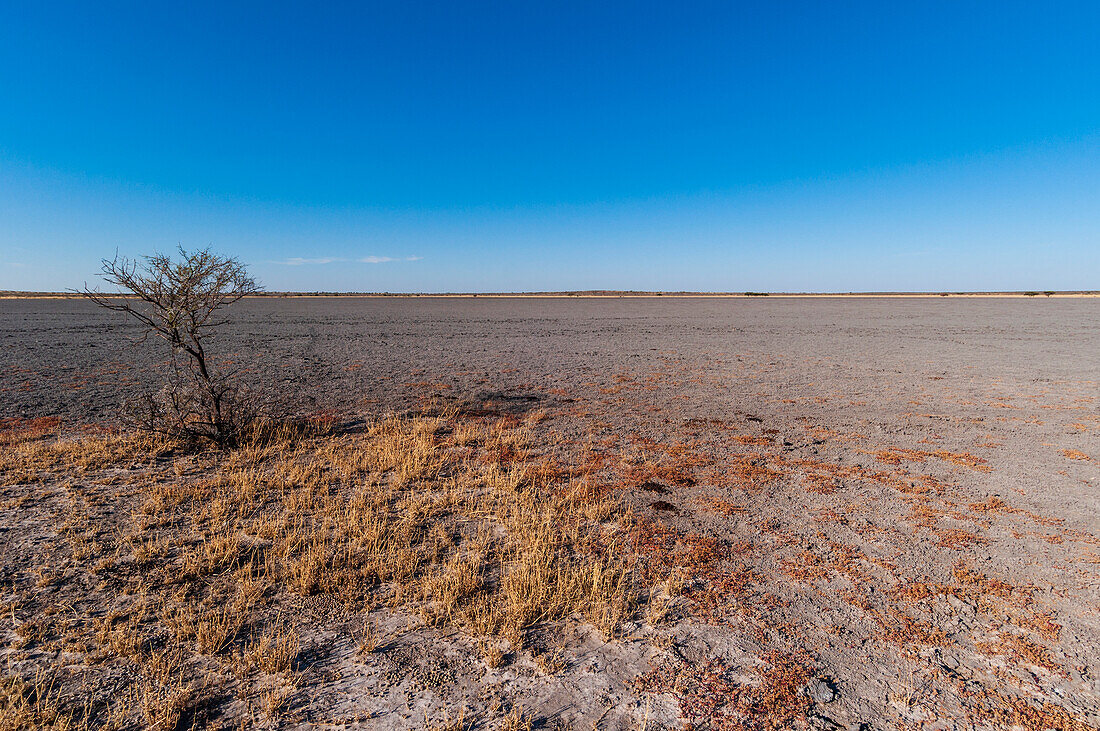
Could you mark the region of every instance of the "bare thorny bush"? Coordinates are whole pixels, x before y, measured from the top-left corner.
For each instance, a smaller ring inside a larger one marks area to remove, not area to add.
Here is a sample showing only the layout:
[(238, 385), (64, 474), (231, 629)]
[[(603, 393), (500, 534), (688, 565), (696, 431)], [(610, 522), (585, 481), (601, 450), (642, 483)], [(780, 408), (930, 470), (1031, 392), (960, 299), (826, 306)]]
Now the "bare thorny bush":
[(190, 441), (209, 440), (221, 446), (232, 446), (260, 413), (259, 397), (243, 387), (236, 371), (215, 366), (207, 347), (219, 327), (227, 322), (217, 315), (222, 308), (262, 290), (238, 260), (217, 255), (206, 249), (190, 253), (180, 247), (178, 261), (161, 253), (138, 260), (118, 256), (102, 262), (101, 278), (118, 289), (116, 294), (86, 287), (80, 293), (101, 307), (129, 315), (145, 328), (143, 339), (151, 334), (166, 340), (171, 348), (165, 385), (156, 392), (147, 392), (130, 403), (125, 413), (139, 428)]

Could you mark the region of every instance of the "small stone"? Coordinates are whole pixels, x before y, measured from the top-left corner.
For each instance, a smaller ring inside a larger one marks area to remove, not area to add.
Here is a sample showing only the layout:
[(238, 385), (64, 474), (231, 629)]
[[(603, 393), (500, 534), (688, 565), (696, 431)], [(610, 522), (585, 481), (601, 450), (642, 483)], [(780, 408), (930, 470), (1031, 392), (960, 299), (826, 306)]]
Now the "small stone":
[(836, 692), (833, 686), (828, 680), (818, 678), (811, 681), (807, 686), (805, 690), (806, 694), (816, 702), (824, 704), (832, 702), (836, 696)]

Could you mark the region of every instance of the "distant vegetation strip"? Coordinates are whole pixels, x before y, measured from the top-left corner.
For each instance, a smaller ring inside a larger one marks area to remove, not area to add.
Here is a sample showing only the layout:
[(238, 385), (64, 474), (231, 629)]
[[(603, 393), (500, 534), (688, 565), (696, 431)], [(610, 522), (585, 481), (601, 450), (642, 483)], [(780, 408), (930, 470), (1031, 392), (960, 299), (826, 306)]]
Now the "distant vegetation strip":
[[(264, 292), (248, 296), (272, 298), (303, 297), (447, 297), (490, 298), (557, 297), (561, 298), (672, 297), (711, 297), (716, 298), (749, 297), (944, 297), (954, 296), (975, 297), (1049, 297), (1053, 296), (1094, 297), (1100, 296), (1100, 290), (1058, 291), (1045, 290), (1041, 291), (909, 292), (728, 292), (583, 290), (577, 291), (487, 292), (339, 292), (317, 291), (293, 292)], [(51, 292), (0, 290), (0, 298), (68, 298), (81, 296), (71, 292)]]

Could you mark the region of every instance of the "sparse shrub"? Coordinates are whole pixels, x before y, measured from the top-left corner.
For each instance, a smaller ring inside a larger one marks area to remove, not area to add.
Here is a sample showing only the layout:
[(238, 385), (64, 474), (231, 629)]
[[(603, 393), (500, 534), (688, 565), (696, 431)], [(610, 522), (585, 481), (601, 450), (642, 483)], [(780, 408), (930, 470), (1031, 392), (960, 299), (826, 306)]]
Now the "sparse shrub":
[(207, 349), (208, 341), (225, 321), (216, 317), (219, 310), (261, 289), (239, 261), (214, 254), (208, 248), (190, 254), (181, 247), (178, 261), (159, 253), (140, 261), (118, 256), (102, 262), (101, 278), (120, 289), (117, 295), (86, 287), (79, 293), (103, 308), (127, 314), (144, 325), (146, 338), (151, 333), (167, 341), (170, 347), (169, 372), (164, 386), (155, 393), (150, 392), (130, 404), (126, 414), (142, 429), (190, 440), (209, 440), (221, 446), (233, 446), (259, 413), (257, 398), (241, 386), (233, 371), (217, 370)]

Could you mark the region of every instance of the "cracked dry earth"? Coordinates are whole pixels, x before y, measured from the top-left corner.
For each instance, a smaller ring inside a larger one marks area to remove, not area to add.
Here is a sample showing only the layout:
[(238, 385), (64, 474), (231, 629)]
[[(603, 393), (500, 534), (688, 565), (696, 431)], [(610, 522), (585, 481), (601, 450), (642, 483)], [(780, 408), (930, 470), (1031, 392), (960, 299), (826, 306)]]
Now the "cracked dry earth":
[[(466, 623), (432, 621), (423, 604), (388, 601), (348, 604), (326, 593), (271, 590), (262, 607), (294, 625), (299, 640), (277, 708), (259, 709), (260, 685), (285, 683), (277, 672), (246, 684), (227, 669), (229, 649), (205, 653), (203, 682), (171, 722), (181, 725), (345, 728), (818, 729), (960, 728), (1091, 729), (1100, 721), (1100, 301), (960, 300), (415, 300), (248, 301), (225, 342), (267, 379), (310, 393), (308, 407), (353, 428), (387, 413), (446, 415), (450, 428), (522, 435), (523, 449), (494, 457), (540, 478), (549, 495), (580, 485), (616, 506), (596, 530), (627, 566), (623, 602), (602, 622), (583, 612), (531, 620), (511, 636), (479, 635)], [(132, 510), (113, 496), (120, 467), (104, 465), (67, 480), (3, 476), (3, 574), (7, 673), (31, 681), (39, 668), (67, 668), (86, 690), (67, 688), (61, 702), (103, 708), (125, 683), (125, 662), (87, 657), (18, 630), (76, 589), (40, 580), (43, 569), (64, 576), (72, 548), (44, 528), (71, 507), (74, 479), (92, 503)], [(138, 379), (146, 363), (125, 348), (92, 357), (82, 347), (102, 315), (63, 301), (1, 303), (5, 413), (10, 431), (50, 415), (48, 440), (110, 410), (120, 378)], [(130, 590), (107, 569), (94, 589), (116, 603)], [(70, 602), (88, 616), (106, 609)], [(32, 344), (51, 337), (47, 356)]]

